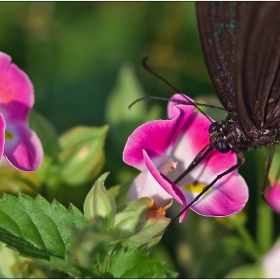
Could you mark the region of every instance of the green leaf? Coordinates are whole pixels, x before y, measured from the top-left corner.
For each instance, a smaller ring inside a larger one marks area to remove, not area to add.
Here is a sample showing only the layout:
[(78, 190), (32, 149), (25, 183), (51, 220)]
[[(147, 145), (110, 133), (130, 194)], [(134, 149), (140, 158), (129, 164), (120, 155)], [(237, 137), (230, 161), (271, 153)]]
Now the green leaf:
[(129, 191), (131, 186), (131, 182), (128, 182), (128, 183), (120, 185), (116, 185), (111, 187), (107, 190), (111, 197), (114, 199), (117, 206), (120, 206), (126, 203), (128, 199), (127, 200), (127, 195)]
[(114, 224), (114, 228), (120, 229), (124, 232), (126, 232), (128, 236), (132, 235), (134, 232), (137, 225), (145, 220), (146, 214), (147, 212), (150, 199), (148, 198), (142, 198), (133, 202), (129, 202), (124, 205), (118, 209), (118, 212), (115, 218)]
[(37, 263), (40, 265), (42, 265), (49, 268), (50, 269), (61, 271), (66, 273), (73, 277), (80, 278), (85, 278), (82, 276), (86, 276), (83, 273), (83, 271), (75, 266), (76, 265), (68, 261), (68, 259), (63, 259), (51, 256), (50, 257), (48, 260), (44, 259), (36, 259), (36, 263)]
[(112, 224), (114, 218), (116, 213), (116, 206), (114, 201), (107, 191), (104, 186), (104, 182), (107, 177), (110, 173), (108, 172), (106, 173), (105, 173), (97, 179), (87, 196), (85, 200), (84, 207), (84, 215), (86, 219), (90, 219), (99, 216), (103, 217), (107, 217), (109, 221), (109, 224)]
[(142, 251), (137, 248), (134, 248), (130, 250), (126, 250), (123, 248), (118, 251), (114, 253), (110, 261), (110, 264), (107, 272), (115, 278), (167, 278), (167, 276), (176, 276), (176, 274), (165, 270), (162, 262), (155, 260), (151, 260), (147, 254), (142, 253)]
[(77, 127), (62, 135), (59, 140), (62, 150), (58, 157), (61, 165), (60, 176), (63, 181), (72, 186), (78, 185), (94, 179), (101, 170), (103, 166), (105, 159), (103, 148), (108, 129), (108, 126), (104, 126), (100, 128), (82, 127)]
[(79, 266), (88, 268), (93, 263), (96, 258), (97, 254), (102, 255), (101, 258), (103, 258), (107, 255), (109, 246), (118, 239), (118, 235), (117, 231), (107, 231), (107, 225), (106, 220), (100, 217), (96, 217), (96, 218), (89, 220), (82, 229), (73, 228), (71, 229), (73, 234), (74, 240), (73, 246), (69, 255), (70, 259), (79, 264)]
[(148, 220), (144, 222), (143, 222), (133, 235), (122, 242), (122, 246), (130, 248), (138, 247), (144, 244), (143, 248), (148, 249), (155, 245), (159, 242), (163, 235), (165, 230), (169, 223), (170, 222), (165, 220), (161, 220), (155, 221)]
[(160, 107), (154, 102), (152, 108), (147, 109), (147, 105), (145, 101), (136, 103), (130, 110), (128, 107), (131, 103), (140, 98), (145, 96), (140, 83), (135, 73), (133, 66), (129, 64), (124, 64), (120, 68), (115, 86), (110, 94), (109, 93), (105, 110), (105, 116), (106, 120), (110, 125), (110, 138), (114, 144), (111, 152), (118, 158), (122, 155), (117, 151), (122, 151), (125, 141), (135, 128), (144, 122), (153, 120), (159, 118), (160, 114)]
[[(141, 102), (132, 108), (134, 109), (129, 111), (128, 106), (137, 99), (143, 97), (144, 93), (138, 80), (135, 75), (133, 67), (129, 64), (124, 64), (121, 68), (118, 75), (117, 80), (116, 86), (110, 94), (106, 111), (107, 116), (106, 118), (109, 123), (114, 124), (119, 124), (123, 122), (132, 122), (144, 119), (143, 118), (143, 112), (145, 109), (145, 103)], [(121, 111), (120, 108), (124, 108)]]
[(81, 212), (71, 204), (68, 210), (62, 205), (55, 201), (49, 204), (43, 197), (39, 196), (35, 199), (23, 194), (19, 194), (18, 198), (6, 194), (0, 201), (0, 240), (4, 242), (10, 247), (17, 249), (23, 255), (33, 258), (41, 258), (48, 259), (52, 256), (63, 258), (72, 245), (72, 234), (67, 226), (69, 225), (80, 228), (84, 225), (85, 220)]
[[(139, 81), (131, 64), (124, 64), (120, 69), (118, 75), (116, 85), (110, 94), (108, 100), (106, 111), (106, 118), (108, 122), (113, 125), (125, 124), (123, 123), (129, 124), (141, 122), (156, 119), (160, 116), (160, 107), (156, 104), (148, 111), (146, 110), (147, 106), (144, 102), (140, 102), (135, 105), (130, 109), (127, 107), (136, 100), (145, 96), (145, 94)], [(123, 107), (123, 110), (118, 109)]]

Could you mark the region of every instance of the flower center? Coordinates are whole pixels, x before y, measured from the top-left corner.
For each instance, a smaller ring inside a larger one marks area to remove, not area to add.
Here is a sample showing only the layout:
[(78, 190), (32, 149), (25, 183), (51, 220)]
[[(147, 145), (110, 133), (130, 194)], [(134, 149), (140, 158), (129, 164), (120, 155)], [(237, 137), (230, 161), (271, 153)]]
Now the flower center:
[(13, 138), (13, 134), (6, 130), (5, 131), (5, 139), (12, 140)]
[[(189, 183), (191, 184), (187, 184), (182, 188), (185, 188), (183, 189), (193, 193), (198, 193), (198, 194), (202, 192), (203, 188), (207, 185), (200, 183)], [(206, 193), (209, 191), (208, 189)]]

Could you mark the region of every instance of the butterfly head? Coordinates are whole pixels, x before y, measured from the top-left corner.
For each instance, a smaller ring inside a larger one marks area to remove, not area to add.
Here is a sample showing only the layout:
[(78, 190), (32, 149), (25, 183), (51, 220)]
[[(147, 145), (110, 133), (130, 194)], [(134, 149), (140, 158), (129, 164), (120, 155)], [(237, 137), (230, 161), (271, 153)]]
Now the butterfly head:
[(223, 153), (228, 153), (231, 149), (230, 145), (226, 142), (226, 139), (222, 123), (217, 122), (213, 122), (209, 127), (209, 139), (212, 147), (213, 146), (218, 152)]

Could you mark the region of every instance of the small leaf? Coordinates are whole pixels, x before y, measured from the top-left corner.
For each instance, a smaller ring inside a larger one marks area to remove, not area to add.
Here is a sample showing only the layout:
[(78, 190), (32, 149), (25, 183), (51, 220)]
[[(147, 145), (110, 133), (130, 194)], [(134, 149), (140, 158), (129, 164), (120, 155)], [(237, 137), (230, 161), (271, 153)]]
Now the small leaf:
[[(106, 112), (107, 116), (107, 121), (112, 124), (119, 124), (123, 122), (129, 123), (143, 119), (143, 112), (145, 109), (145, 104), (141, 103), (137, 104), (133, 110), (128, 110), (128, 106), (134, 101), (144, 96), (144, 93), (138, 80), (135, 75), (133, 67), (128, 64), (126, 64), (121, 67), (117, 79), (117, 83), (115, 87), (109, 96), (107, 106)], [(120, 110), (121, 107), (124, 110)]]
[(80, 127), (74, 128), (61, 136), (59, 140), (62, 150), (58, 157), (61, 165), (60, 172), (61, 180), (72, 186), (78, 185), (94, 179), (101, 170), (103, 166), (105, 159), (103, 148), (106, 135), (108, 130), (108, 126), (104, 126), (100, 128)]
[(49, 259), (51, 255), (57, 257), (64, 258), (65, 254), (71, 248), (72, 242), (72, 238), (71, 233), (67, 226), (69, 225), (80, 228), (82, 227), (85, 221), (81, 212), (71, 204), (68, 210), (56, 201), (50, 204), (42, 197), (38, 196), (35, 200), (27, 195), (21, 194), (17, 198), (6, 194), (0, 202), (0, 240), (4, 242), (10, 247), (17, 249), (23, 255), (33, 258), (42, 258)]
[(137, 228), (137, 232), (133, 234), (133, 235), (122, 242), (122, 246), (129, 248), (139, 247), (139, 246), (143, 245), (146, 246), (142, 248), (149, 249), (155, 245), (159, 242), (163, 235), (165, 230), (169, 223), (169, 221), (163, 220), (153, 221), (149, 221), (149, 220), (144, 222), (141, 226), (141, 228)]
[(109, 173), (107, 173), (109, 172), (105, 173), (97, 179), (87, 196), (85, 200), (84, 207), (84, 215), (86, 219), (90, 219), (98, 216), (105, 217), (103, 218), (108, 217), (110, 225), (112, 223), (116, 213), (116, 206), (114, 201), (111, 197), (107, 191), (104, 186), (104, 182)]
[(141, 198), (141, 199), (131, 202), (128, 203), (119, 208), (115, 220), (114, 228), (118, 228), (127, 233), (128, 236), (132, 235), (134, 232), (137, 225), (145, 220), (148, 207), (150, 199), (148, 198)]
[(130, 207), (134, 207), (138, 208), (140, 204), (144, 204), (148, 208), (145, 208), (145, 216), (141, 215), (141, 217), (138, 221), (137, 225), (131, 236), (127, 238), (122, 242), (122, 246), (129, 248), (132, 248), (141, 246), (147, 250), (151, 249), (151, 247), (158, 243), (162, 237), (164, 233), (166, 228), (170, 222), (170, 219), (165, 217), (166, 208), (167, 210), (171, 206), (172, 202), (165, 207), (161, 207), (157, 205), (153, 199), (149, 198), (143, 198), (133, 203)]
[(113, 89), (109, 94), (105, 110), (105, 117), (107, 122), (110, 126), (110, 138), (113, 144), (110, 153), (114, 155), (116, 159), (120, 159), (123, 147), (126, 140), (133, 130), (144, 122), (153, 120), (159, 118), (161, 114), (160, 107), (156, 102), (153, 103), (153, 107), (148, 109), (145, 101), (136, 103), (130, 110), (128, 107), (134, 101), (145, 96), (141, 86), (141, 84), (135, 73), (133, 66), (129, 64), (124, 64), (120, 68), (116, 82), (116, 84)]
[[(165, 270), (162, 262), (155, 260), (151, 260), (148, 255), (141, 252), (138, 248), (134, 248), (130, 250), (126, 250), (122, 248), (112, 256), (109, 267), (107, 272), (115, 278), (165, 278), (172, 275), (169, 271)], [(173, 276), (176, 276), (174, 272)]]

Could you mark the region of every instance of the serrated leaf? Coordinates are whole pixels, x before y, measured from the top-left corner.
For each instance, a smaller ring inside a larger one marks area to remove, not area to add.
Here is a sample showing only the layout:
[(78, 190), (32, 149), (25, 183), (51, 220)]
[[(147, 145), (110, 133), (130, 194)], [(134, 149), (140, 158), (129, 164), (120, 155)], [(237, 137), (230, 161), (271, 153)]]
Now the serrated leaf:
[(63, 258), (72, 245), (72, 234), (67, 226), (69, 225), (80, 228), (84, 225), (85, 220), (81, 212), (75, 207), (71, 205), (68, 210), (56, 201), (50, 204), (42, 197), (38, 196), (35, 200), (27, 195), (19, 194), (18, 198), (10, 195), (5, 195), (0, 201), (0, 239), (10, 247), (17, 249), (23, 255), (33, 258), (41, 258), (48, 259), (52, 256)]
[(103, 166), (105, 159), (103, 148), (105, 140), (108, 130), (108, 126), (104, 126), (99, 128), (91, 127), (77, 127), (67, 132), (58, 139), (62, 149), (58, 156), (60, 164), (60, 170), (59, 174), (61, 180), (72, 186), (78, 185), (94, 179), (101, 170)]
[(155, 260), (151, 260), (148, 255), (143, 253), (139, 248), (134, 248), (130, 250), (126, 250), (123, 248), (118, 251), (114, 253), (110, 261), (109, 267), (107, 272), (115, 278), (166, 278), (171, 275), (168, 271), (164, 269), (162, 262)]
[(109, 224), (112, 224), (114, 218), (116, 213), (116, 206), (114, 201), (105, 188), (104, 185), (105, 180), (109, 174), (109, 172), (106, 172), (101, 176), (97, 179), (90, 191), (86, 197), (84, 205), (84, 215), (86, 219), (90, 219), (99, 216), (103, 217), (107, 217), (109, 221)]

